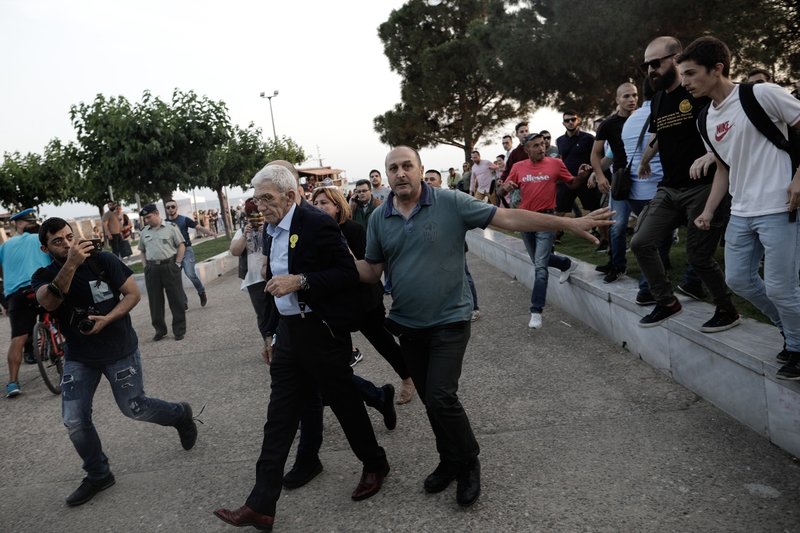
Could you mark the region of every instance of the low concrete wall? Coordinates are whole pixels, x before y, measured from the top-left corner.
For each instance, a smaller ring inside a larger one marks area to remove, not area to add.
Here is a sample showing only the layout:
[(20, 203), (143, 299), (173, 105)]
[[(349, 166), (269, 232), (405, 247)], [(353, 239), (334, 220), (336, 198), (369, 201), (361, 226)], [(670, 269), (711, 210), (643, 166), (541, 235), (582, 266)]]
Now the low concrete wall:
[[(679, 296), (684, 311), (657, 328), (642, 328), (636, 323), (653, 308), (637, 306), (635, 302), (638, 285), (635, 280), (625, 277), (611, 284), (604, 284), (592, 265), (578, 261), (580, 266), (567, 283), (560, 284), (551, 275), (547, 297), (548, 303), (560, 307), (627, 350), (638, 355), (645, 361), (795, 456), (800, 457), (800, 382), (776, 380), (775, 375), (780, 366), (775, 357), (782, 347), (782, 339), (777, 328), (745, 318), (743, 324), (725, 332), (709, 334), (699, 332), (699, 326), (713, 315), (714, 309), (712, 305)], [(470, 251), (530, 288), (534, 278), (532, 264), (520, 239), (490, 229), (469, 231), (467, 238)]]
[[(196, 263), (196, 272), (204, 285), (217, 278), (238, 267), (238, 257), (232, 256), (227, 250), (201, 262)], [(144, 282), (144, 274), (134, 274), (134, 276), (141, 291), (146, 294), (146, 290)], [(183, 273), (182, 278), (184, 289), (194, 289), (191, 282)]]

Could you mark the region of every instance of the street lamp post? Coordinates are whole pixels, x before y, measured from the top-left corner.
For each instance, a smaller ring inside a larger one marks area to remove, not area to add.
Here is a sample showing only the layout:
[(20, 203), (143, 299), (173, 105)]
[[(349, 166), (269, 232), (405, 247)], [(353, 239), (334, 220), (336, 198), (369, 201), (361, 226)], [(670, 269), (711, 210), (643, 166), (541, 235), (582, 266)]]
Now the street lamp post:
[(272, 122), (273, 134), (275, 141), (277, 141), (277, 137), (274, 120), (273, 112), (271, 102), (271, 98), (278, 96), (279, 92), (278, 90), (274, 90), (274, 92), (272, 95), (268, 95), (264, 92), (260, 92), (260, 97), (268, 99), (269, 103), (271, 122)]

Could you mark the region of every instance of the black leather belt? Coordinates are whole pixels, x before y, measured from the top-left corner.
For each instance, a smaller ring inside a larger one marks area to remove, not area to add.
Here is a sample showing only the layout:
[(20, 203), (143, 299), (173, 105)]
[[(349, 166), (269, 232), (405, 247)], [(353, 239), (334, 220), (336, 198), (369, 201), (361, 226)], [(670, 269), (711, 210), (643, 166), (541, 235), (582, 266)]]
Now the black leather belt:
[(172, 259), (154, 260), (147, 260), (147, 264), (152, 265), (158, 265), (172, 263), (176, 263), (175, 258), (170, 258)]

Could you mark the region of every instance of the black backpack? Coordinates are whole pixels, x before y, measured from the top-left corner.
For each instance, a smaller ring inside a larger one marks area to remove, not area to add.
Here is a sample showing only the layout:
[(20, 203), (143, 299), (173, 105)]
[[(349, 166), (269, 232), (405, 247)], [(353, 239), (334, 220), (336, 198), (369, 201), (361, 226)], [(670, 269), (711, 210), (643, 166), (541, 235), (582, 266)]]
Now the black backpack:
[[(784, 136), (780, 129), (774, 124), (754, 95), (753, 84), (749, 83), (741, 83), (739, 87), (739, 96), (742, 107), (747, 117), (760, 133), (766, 137), (778, 148), (785, 151), (790, 155), (792, 164), (792, 173), (789, 177), (790, 180), (800, 164), (800, 134), (788, 124), (788, 138)], [(706, 144), (710, 146), (717, 159), (728, 168), (731, 168), (719, 155), (710, 141), (707, 130), (707, 116), (710, 103), (703, 108), (698, 116), (697, 123), (699, 131)]]

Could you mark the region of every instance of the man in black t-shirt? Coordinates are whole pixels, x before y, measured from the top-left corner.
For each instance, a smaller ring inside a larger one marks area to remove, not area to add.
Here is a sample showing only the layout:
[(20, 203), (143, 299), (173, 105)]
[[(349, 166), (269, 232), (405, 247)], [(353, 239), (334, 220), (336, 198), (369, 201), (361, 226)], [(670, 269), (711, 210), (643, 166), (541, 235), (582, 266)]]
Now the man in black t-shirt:
[(724, 331), (740, 323), (740, 317), (731, 300), (731, 292), (725, 283), (724, 274), (713, 257), (730, 213), (730, 196), (721, 202), (715, 213), (709, 231), (701, 231), (692, 223), (702, 212), (709, 194), (713, 177), (713, 154), (708, 154), (696, 126), (696, 118), (707, 100), (696, 100), (681, 86), (677, 68), (673, 59), (682, 49), (680, 42), (672, 37), (658, 37), (647, 46), (642, 67), (657, 92), (653, 100), (650, 132), (654, 134), (648, 147), (642, 155), (637, 175), (644, 178), (649, 175), (649, 161), (658, 150), (665, 175), (652, 201), (641, 213), (631, 246), (657, 304), (654, 310), (640, 321), (639, 326), (646, 327), (657, 326), (683, 309), (674, 294), (657, 249), (659, 243), (670, 237), (673, 228), (680, 224), (687, 225), (687, 254), (689, 262), (713, 296), (716, 309), (715, 315), (701, 326), (700, 331), (707, 332)]
[(92, 403), (101, 375), (108, 380), (118, 406), (124, 415), (134, 419), (177, 428), (183, 449), (192, 449), (197, 437), (197, 430), (189, 403), (171, 403), (145, 396), (144, 392), (138, 339), (133, 329), (129, 312), (141, 300), (140, 292), (130, 269), (111, 253), (95, 251), (92, 241), (75, 242), (71, 226), (61, 218), (50, 218), (43, 223), (39, 232), (40, 248), (51, 255), (54, 262), (32, 274), (32, 287), (40, 304), (58, 319), (65, 340), (64, 373), (62, 381), (62, 418), (74, 446), (81, 458), (87, 475), (77, 489), (65, 499), (70, 507), (88, 502), (99, 492), (114, 484), (115, 480), (92, 420)]
[[(581, 130), (581, 118), (575, 111), (567, 110), (562, 113), (563, 123), (565, 127), (565, 134), (557, 138), (556, 143), (560, 157), (572, 175), (577, 176), (582, 164), (590, 164), (591, 151), (594, 141), (594, 136)], [(583, 210), (593, 211), (600, 207), (601, 195), (597, 189), (589, 189), (585, 184), (575, 189), (571, 189), (559, 181), (557, 189), (556, 215), (563, 216), (572, 211), (576, 198), (580, 198)]]
[[(638, 91), (635, 85), (627, 82), (622, 84), (617, 88), (615, 100), (617, 108), (614, 114), (602, 121), (598, 128), (592, 150), (591, 162), (594, 172), (588, 183), (589, 188), (596, 187), (604, 195), (608, 195), (609, 207), (614, 210), (614, 200), (610, 196), (611, 185), (609, 179), (611, 175), (604, 161), (606, 154), (605, 143), (610, 146), (613, 157), (613, 171), (623, 168), (627, 165), (627, 158), (622, 137), (622, 129), (627, 119), (637, 106), (638, 100)], [(619, 276), (626, 271), (625, 252), (626, 243), (624, 239), (620, 243), (607, 238), (608, 232), (606, 229), (602, 237), (608, 241), (609, 261), (607, 265), (598, 266), (596, 270), (605, 273), (604, 282), (609, 283), (617, 280)]]

